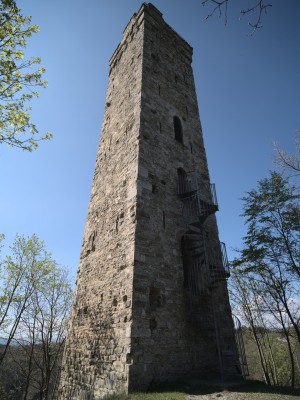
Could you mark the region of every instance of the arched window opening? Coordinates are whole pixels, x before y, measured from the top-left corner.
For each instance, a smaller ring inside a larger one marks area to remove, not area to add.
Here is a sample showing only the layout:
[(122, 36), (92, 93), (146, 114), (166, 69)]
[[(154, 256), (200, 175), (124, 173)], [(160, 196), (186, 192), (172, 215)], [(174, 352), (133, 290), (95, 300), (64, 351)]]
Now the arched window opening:
[(183, 143), (183, 136), (182, 125), (180, 120), (179, 117), (175, 116), (173, 118), (174, 131), (175, 135), (175, 140), (181, 143)]
[(180, 176), (186, 176), (187, 175), (183, 168), (177, 168), (177, 175)]
[(189, 190), (189, 183), (186, 172), (181, 168), (178, 168), (177, 171), (177, 194), (183, 194), (188, 192)]

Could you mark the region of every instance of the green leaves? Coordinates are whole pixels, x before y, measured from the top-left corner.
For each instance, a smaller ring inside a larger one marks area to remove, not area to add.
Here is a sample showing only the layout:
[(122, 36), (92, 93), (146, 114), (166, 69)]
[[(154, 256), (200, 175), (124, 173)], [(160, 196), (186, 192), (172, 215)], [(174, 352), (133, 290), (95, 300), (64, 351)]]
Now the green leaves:
[(44, 67), (37, 68), (41, 62), (41, 58), (36, 58), (24, 59), (24, 49), (27, 43), (27, 39), (40, 30), (37, 25), (31, 25), (31, 17), (22, 15), (20, 10), (17, 6), (15, 1), (9, 0), (0, 0), (0, 143), (5, 143), (11, 147), (17, 147), (27, 151), (32, 151), (38, 147), (38, 142), (51, 139), (52, 134), (49, 132), (44, 135), (39, 135), (38, 129), (31, 120), (30, 109), (28, 103), (33, 98), (38, 96), (38, 92), (33, 88), (38, 87), (46, 88), (47, 82), (41, 78), (45, 71)]
[(243, 216), (246, 216), (247, 228), (247, 234), (244, 238), (244, 249), (240, 252), (241, 256), (239, 260), (239, 264), (246, 263), (252, 266), (253, 270), (258, 270), (263, 263), (273, 265), (279, 263), (295, 276), (300, 277), (300, 271), (299, 267), (300, 259), (299, 235), (300, 219), (300, 205), (299, 201), (300, 197), (297, 188), (281, 175), (276, 172), (271, 172), (271, 176), (258, 182), (258, 187), (248, 192), (246, 197), (243, 198), (244, 204), (244, 211)]
[[(7, 360), (13, 359), (14, 370), (18, 371), (20, 379), (16, 390), (22, 391), (22, 398), (28, 398), (28, 388), (40, 398), (47, 398), (57, 377), (59, 361), (61, 357), (65, 339), (68, 319), (72, 297), (72, 291), (66, 269), (60, 267), (52, 257), (50, 253), (46, 251), (45, 244), (35, 235), (28, 237), (17, 235), (8, 255), (0, 263), (0, 337), (5, 338), (5, 344), (2, 344), (0, 356), (0, 367), (4, 370), (7, 366)], [(26, 386), (20, 383), (26, 378)], [(0, 248), (2, 238), (0, 234)], [(13, 353), (16, 348), (18, 353)]]
[(60, 333), (59, 339), (63, 339), (63, 335), (65, 331), (65, 327), (61, 327), (62, 321), (67, 318), (69, 310), (72, 294), (71, 287), (65, 269), (61, 268), (46, 250), (44, 242), (39, 240), (35, 234), (30, 237), (21, 236), (17, 235), (13, 244), (10, 248), (10, 254), (0, 262), (0, 336), (8, 339), (4, 350), (0, 355), (0, 365), (3, 360), (10, 343), (15, 338), (17, 333), (26, 329), (22, 326), (24, 319), (29, 320), (36, 318), (43, 323), (39, 334), (45, 334), (43, 330), (46, 325), (46, 319), (50, 321), (53, 330), (55, 321), (56, 336)]

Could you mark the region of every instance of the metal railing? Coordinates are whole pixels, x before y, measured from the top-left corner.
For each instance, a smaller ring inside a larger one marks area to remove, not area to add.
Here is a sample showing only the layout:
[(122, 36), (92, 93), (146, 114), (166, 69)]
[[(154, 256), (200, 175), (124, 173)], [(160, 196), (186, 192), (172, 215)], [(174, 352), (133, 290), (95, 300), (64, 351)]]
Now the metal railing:
[(179, 170), (177, 177), (177, 194), (181, 196), (187, 195), (197, 192), (200, 199), (211, 203), (214, 205), (218, 205), (217, 197), (216, 193), (215, 184), (201, 183), (200, 177), (198, 173), (194, 171), (186, 173)]
[(197, 259), (190, 265), (188, 275), (188, 286), (190, 293), (192, 297), (196, 298), (200, 295), (207, 294), (208, 290), (208, 279), (207, 268), (205, 263), (202, 264), (200, 259)]
[(177, 180), (177, 194), (179, 195), (183, 195), (198, 191), (199, 187), (199, 175), (195, 172), (194, 171), (186, 173), (178, 171)]
[(234, 322), (235, 337), (238, 350), (240, 366), (244, 377), (249, 376), (248, 364), (247, 363), (246, 354), (244, 344), (242, 326), (240, 321), (239, 318), (232, 314), (233, 324)]
[(214, 184), (210, 184), (210, 190), (212, 199), (212, 203), (216, 206), (218, 206), (218, 203), (216, 191), (215, 184), (213, 183)]
[(224, 280), (229, 277), (229, 266), (226, 249), (225, 243), (215, 240), (207, 243), (208, 253), (207, 255), (208, 257), (210, 285), (216, 283), (219, 281)]
[(228, 259), (227, 254), (226, 246), (224, 242), (220, 242), (222, 257), (222, 264), (225, 272), (228, 276), (230, 275), (230, 271)]
[(190, 261), (187, 268), (188, 276), (187, 275), (189, 289), (192, 296), (197, 296), (207, 292), (209, 286), (224, 280), (230, 276), (229, 267), (225, 243), (214, 240), (205, 239), (202, 234), (202, 241), (200, 236), (196, 248), (194, 242), (192, 247), (187, 244), (186, 250), (189, 254), (188, 258), (189, 260), (193, 259), (193, 262)]
[[(183, 215), (186, 222), (189, 223), (196, 217), (198, 218), (202, 218), (214, 213), (218, 210), (218, 206), (216, 198), (215, 189), (214, 184), (210, 184), (210, 191), (203, 191), (203, 193), (199, 190), (193, 194), (189, 196), (183, 198), (183, 204), (184, 202), (183, 211)], [(208, 193), (211, 195), (207, 196), (207, 194)]]
[(184, 198), (183, 213), (184, 218), (186, 222), (190, 222), (190, 219), (192, 222), (194, 218), (197, 217), (201, 216), (202, 212), (200, 201), (199, 197), (197, 192), (191, 196), (187, 197)]

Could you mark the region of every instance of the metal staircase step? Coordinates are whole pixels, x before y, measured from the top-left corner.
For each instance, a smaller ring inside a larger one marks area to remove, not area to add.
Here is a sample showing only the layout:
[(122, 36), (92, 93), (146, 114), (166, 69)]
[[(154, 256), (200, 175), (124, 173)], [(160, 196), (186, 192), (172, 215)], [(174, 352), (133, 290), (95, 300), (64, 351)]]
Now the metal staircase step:
[[(190, 223), (188, 228), (190, 229), (187, 229), (193, 233), (197, 233), (200, 234), (202, 231), (201, 226), (199, 225), (197, 220), (195, 221)], [(195, 224), (196, 222), (196, 226)]]
[[(200, 258), (202, 255), (203, 257), (203, 253), (195, 253), (191, 254), (191, 257), (196, 258)], [(205, 263), (206, 262), (202, 262), (201, 260), (201, 265), (204, 265)]]
[(186, 246), (186, 249), (197, 249), (199, 248), (204, 249), (204, 247), (203, 242), (198, 239), (198, 240), (189, 241)]
[(202, 222), (200, 220), (196, 220), (194, 221), (189, 224), (190, 229), (196, 228), (197, 230), (198, 228), (198, 232), (201, 233)]
[(201, 247), (203, 248), (202, 242), (201, 242), (198, 237), (197, 241), (196, 239), (194, 240), (190, 240), (187, 242), (186, 249), (195, 249)]
[(188, 198), (194, 195), (197, 191), (198, 190), (189, 190), (191, 191), (187, 191), (182, 193), (178, 193), (178, 196), (183, 199)]
[(189, 240), (195, 240), (200, 241), (201, 239), (201, 237), (199, 233), (195, 232), (186, 232), (184, 236)]

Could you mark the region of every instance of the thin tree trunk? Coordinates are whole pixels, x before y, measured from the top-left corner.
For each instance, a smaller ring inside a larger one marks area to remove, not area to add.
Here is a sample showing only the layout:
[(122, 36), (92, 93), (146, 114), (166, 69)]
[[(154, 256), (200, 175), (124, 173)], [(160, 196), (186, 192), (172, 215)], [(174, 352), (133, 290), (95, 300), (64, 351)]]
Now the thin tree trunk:
[(32, 344), (29, 356), (28, 365), (28, 373), (27, 373), (25, 386), (24, 393), (24, 400), (27, 400), (28, 393), (30, 384), (32, 369), (33, 364), (33, 360), (34, 344)]
[(264, 355), (260, 345), (258, 337), (254, 326), (251, 326), (252, 333), (257, 347), (260, 361), (263, 374), (265, 382), (269, 385), (271, 385), (271, 384), (268, 372), (266, 368), (266, 364)]
[[(295, 385), (295, 362), (291, 344), (290, 337), (289, 333), (285, 326), (284, 321), (282, 321), (282, 325), (283, 329), (287, 342), (288, 350), (290, 359), (291, 367), (291, 378), (290, 383), (291, 381), (291, 387), (294, 387)], [(280, 314), (280, 316), (282, 320), (282, 316)]]

